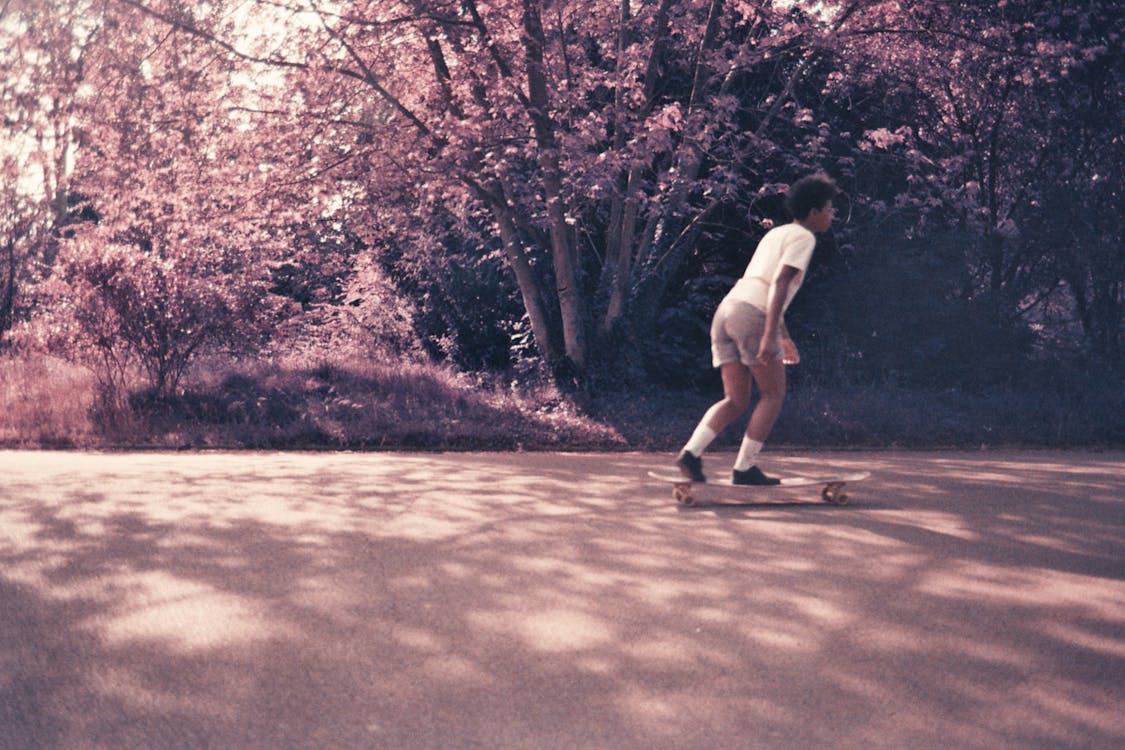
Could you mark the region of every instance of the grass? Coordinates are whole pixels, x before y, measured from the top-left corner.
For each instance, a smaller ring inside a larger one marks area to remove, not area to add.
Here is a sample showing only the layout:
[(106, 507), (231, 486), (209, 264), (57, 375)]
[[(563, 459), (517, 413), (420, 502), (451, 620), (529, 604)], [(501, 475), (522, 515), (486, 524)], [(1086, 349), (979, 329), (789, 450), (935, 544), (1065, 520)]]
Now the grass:
[(128, 413), (108, 415), (95, 407), (96, 378), (86, 371), (55, 359), (0, 359), (5, 388), (0, 394), (0, 446), (28, 448), (312, 449), (530, 450), (575, 448), (604, 449), (624, 447), (624, 440), (610, 427), (583, 415), (554, 389), (542, 388), (530, 393), (514, 393), (497, 381), (469, 376), (440, 365), (393, 361), (308, 362), (296, 359), (281, 362), (239, 363), (213, 359), (200, 363), (188, 377), (181, 394), (172, 400), (158, 399), (138, 385), (128, 400)]
[[(218, 359), (201, 362), (187, 378), (182, 394), (171, 400), (157, 399), (137, 385), (123, 414), (96, 408), (96, 380), (89, 372), (59, 360), (41, 356), (21, 359), (0, 358), (0, 448), (320, 449), (507, 450), (677, 450), (718, 391), (671, 392), (655, 388), (581, 398), (581, 407), (549, 386), (517, 393), (499, 379), (460, 373), (442, 365), (415, 362), (356, 360), (318, 362), (296, 357), (280, 361), (239, 363)], [(1075, 383), (1035, 390), (997, 389), (983, 394), (860, 385), (823, 386), (795, 383), (770, 441), (773, 446), (807, 447), (920, 448), (997, 446), (1080, 447), (1125, 445), (1125, 394), (1119, 386)], [(719, 436), (717, 447), (736, 447), (743, 420)]]
[(19, 359), (0, 357), (0, 446), (23, 448), (70, 448), (87, 444), (94, 430), (90, 415), (96, 390), (93, 375), (57, 359), (41, 355)]

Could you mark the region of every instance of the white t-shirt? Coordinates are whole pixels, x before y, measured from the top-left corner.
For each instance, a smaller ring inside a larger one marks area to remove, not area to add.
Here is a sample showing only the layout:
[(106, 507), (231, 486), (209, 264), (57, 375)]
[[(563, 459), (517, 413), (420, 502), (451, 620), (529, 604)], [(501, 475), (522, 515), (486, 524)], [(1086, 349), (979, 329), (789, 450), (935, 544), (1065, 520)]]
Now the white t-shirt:
[(796, 223), (789, 223), (770, 230), (759, 243), (743, 276), (728, 293), (727, 298), (746, 302), (766, 312), (775, 293), (777, 280), (784, 266), (796, 267), (800, 272), (789, 285), (787, 298), (781, 310), (785, 312), (803, 281), (816, 244), (816, 237), (811, 231)]

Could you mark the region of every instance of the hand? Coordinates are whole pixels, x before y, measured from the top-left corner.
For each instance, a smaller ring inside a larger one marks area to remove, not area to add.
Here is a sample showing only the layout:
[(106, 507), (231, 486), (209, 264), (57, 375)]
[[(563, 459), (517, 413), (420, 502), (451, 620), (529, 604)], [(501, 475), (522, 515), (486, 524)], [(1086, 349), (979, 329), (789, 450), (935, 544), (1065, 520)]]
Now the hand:
[(778, 359), (781, 352), (777, 338), (773, 336), (763, 336), (760, 343), (757, 355), (757, 362), (763, 365)]
[(790, 338), (786, 337), (781, 341), (782, 353), (782, 360), (785, 365), (797, 365), (800, 361), (800, 355), (796, 345)]

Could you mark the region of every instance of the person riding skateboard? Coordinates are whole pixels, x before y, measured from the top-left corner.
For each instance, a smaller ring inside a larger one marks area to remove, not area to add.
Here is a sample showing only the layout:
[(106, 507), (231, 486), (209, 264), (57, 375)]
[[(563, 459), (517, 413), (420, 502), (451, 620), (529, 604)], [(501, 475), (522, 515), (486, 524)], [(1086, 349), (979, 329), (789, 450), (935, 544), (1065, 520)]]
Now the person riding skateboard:
[(781, 480), (766, 475), (754, 464), (779, 415), (786, 390), (785, 365), (799, 363), (799, 353), (786, 328), (783, 315), (802, 284), (816, 244), (816, 234), (828, 231), (834, 216), (835, 182), (823, 172), (800, 178), (787, 191), (785, 205), (794, 221), (771, 229), (761, 239), (744, 274), (724, 298), (714, 314), (711, 331), (712, 365), (720, 369), (725, 397), (709, 407), (675, 462), (684, 476), (694, 482), (706, 481), (702, 466), (702, 454), (719, 434), (751, 405), (752, 385), (756, 382), (760, 396), (749, 420), (732, 473), (732, 483), (742, 485), (777, 485)]

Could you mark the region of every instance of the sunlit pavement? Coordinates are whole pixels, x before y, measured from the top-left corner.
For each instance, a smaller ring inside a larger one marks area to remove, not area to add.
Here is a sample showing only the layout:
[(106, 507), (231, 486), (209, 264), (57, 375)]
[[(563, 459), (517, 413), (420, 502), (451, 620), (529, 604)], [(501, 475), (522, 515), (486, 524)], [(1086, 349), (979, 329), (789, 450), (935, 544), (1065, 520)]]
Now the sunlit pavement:
[[(639, 481), (645, 470), (664, 468), (669, 457), (650, 454), (117, 454), (0, 452), (0, 748), (822, 748), (1121, 748), (1125, 741), (1125, 454), (1036, 452), (769, 454), (767, 472), (815, 474), (826, 466), (874, 471), (871, 480), (849, 487), (853, 505), (842, 509), (817, 502), (815, 489), (762, 496), (790, 504), (681, 511), (666, 486)], [(707, 457), (713, 472), (729, 467), (730, 455)]]

